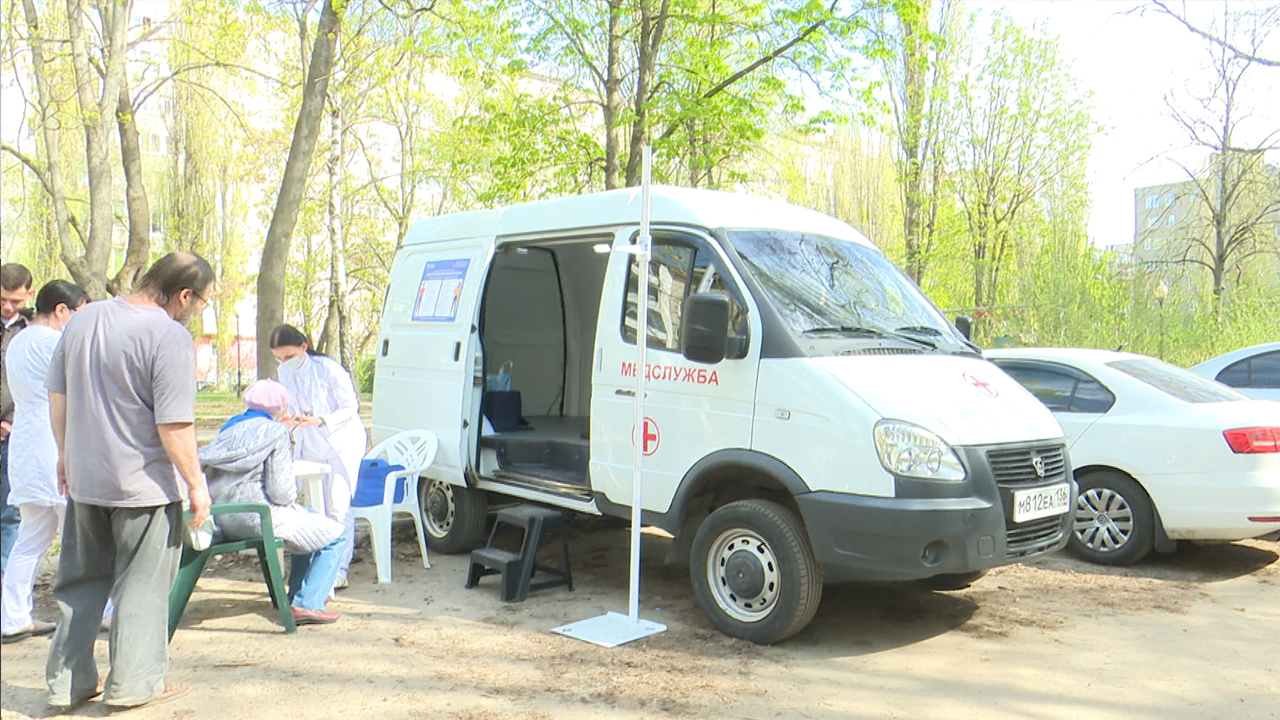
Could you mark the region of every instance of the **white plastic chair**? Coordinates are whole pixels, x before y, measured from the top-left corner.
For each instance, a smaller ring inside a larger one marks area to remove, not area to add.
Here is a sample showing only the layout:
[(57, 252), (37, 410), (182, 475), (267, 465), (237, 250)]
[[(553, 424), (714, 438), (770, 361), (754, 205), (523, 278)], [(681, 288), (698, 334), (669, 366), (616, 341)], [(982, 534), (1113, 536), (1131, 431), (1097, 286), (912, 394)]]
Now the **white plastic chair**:
[[(383, 502), (379, 505), (351, 508), (356, 519), (364, 519), (370, 526), (370, 533), (379, 583), (391, 583), (391, 534), (392, 520), (395, 513), (408, 513), (413, 517), (424, 568), (431, 568), (418, 499), (418, 479), (434, 462), (438, 448), (438, 438), (433, 432), (425, 430), (412, 430), (399, 433), (377, 445), (367, 454), (365, 459), (384, 459), (390, 464), (404, 466), (405, 470), (388, 473), (385, 480)], [(394, 502), (395, 491), (401, 477), (406, 485), (402, 502)]]

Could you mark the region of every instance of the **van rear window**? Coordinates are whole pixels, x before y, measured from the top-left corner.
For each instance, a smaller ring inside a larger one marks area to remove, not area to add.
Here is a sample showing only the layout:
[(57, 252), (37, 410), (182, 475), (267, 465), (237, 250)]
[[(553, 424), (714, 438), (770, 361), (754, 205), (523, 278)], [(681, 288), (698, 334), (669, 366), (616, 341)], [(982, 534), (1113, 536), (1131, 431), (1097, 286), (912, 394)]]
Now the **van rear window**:
[(1164, 362), (1152, 359), (1115, 360), (1106, 365), (1123, 372), (1173, 397), (1188, 403), (1211, 403), (1247, 400), (1247, 397), (1225, 386)]

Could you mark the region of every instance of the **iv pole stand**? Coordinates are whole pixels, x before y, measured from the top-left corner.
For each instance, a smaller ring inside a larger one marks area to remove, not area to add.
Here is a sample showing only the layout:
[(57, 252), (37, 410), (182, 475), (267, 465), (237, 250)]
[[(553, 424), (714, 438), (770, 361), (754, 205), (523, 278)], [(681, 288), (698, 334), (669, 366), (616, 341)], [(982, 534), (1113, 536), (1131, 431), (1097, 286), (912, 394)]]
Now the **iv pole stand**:
[(631, 506), (629, 606), (628, 616), (614, 612), (554, 628), (554, 632), (606, 647), (613, 647), (665, 631), (667, 625), (641, 619), (639, 615), (640, 540), (645, 422), (644, 402), (647, 369), (648, 307), (649, 276), (651, 271), (652, 239), (650, 231), (651, 207), (650, 196), (652, 148), (647, 145), (643, 150), (643, 164), (641, 194), (641, 219), (637, 245), (618, 247), (616, 251), (636, 255), (640, 270), (637, 285), (637, 350), (635, 406), (635, 428), (633, 434), (633, 470)]

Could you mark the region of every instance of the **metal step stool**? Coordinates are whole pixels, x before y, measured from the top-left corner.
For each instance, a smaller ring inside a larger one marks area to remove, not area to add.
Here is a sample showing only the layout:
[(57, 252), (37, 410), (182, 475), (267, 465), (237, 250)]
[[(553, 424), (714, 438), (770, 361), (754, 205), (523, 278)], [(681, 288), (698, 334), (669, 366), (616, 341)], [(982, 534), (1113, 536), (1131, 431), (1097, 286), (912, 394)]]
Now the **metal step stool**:
[[(475, 550), (471, 553), (469, 570), (465, 588), (474, 588), (480, 578), (500, 573), (502, 581), (502, 602), (519, 602), (525, 599), (529, 591), (561, 586), (573, 590), (567, 535), (567, 526), (560, 511), (534, 505), (520, 505), (499, 510), (486, 547)], [(563, 568), (558, 568), (537, 563), (536, 559), (543, 532), (548, 529), (559, 529), (563, 553)], [(519, 528), (524, 532), (519, 554), (494, 546), (503, 525)], [(539, 571), (554, 578), (535, 583), (531, 582), (532, 576)]]

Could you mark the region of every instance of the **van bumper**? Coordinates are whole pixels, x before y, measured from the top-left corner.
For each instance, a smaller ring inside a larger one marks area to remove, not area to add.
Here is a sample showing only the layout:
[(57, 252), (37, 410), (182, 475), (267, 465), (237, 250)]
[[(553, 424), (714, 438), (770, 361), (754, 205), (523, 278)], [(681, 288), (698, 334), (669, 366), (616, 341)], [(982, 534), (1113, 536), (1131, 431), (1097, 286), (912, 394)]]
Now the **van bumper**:
[[(833, 492), (815, 492), (794, 496), (827, 582), (916, 580), (942, 574), (968, 573), (1038, 557), (1065, 547), (1071, 527), (1074, 512), (1011, 524), (1013, 491), (1067, 481), (1071, 484), (1072, 509), (1077, 492), (1069, 467), (1063, 467), (1059, 477), (1015, 485), (997, 484), (986, 460), (991, 448), (963, 448), (962, 452), (969, 470), (962, 497), (876, 497)], [(1017, 452), (1038, 453), (1040, 448), (1032, 446), (998, 446), (998, 452)]]

